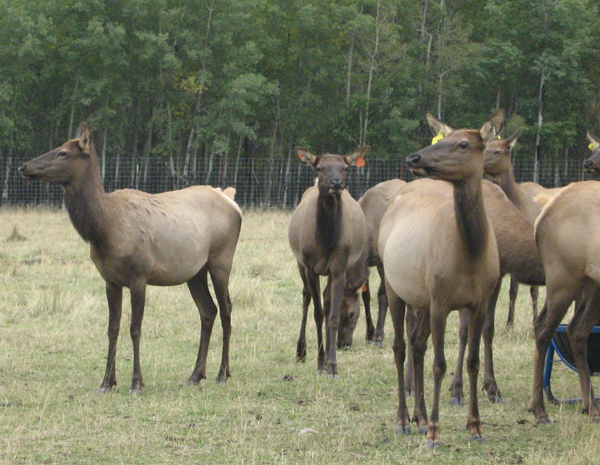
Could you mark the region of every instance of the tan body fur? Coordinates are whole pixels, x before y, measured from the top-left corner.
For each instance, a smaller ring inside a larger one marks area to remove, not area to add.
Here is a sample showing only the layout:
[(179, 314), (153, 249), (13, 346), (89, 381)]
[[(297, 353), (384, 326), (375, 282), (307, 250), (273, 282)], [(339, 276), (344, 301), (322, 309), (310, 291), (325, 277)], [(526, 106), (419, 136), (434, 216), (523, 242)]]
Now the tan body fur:
[(546, 299), (544, 307), (535, 322), (534, 329), (536, 342), (533, 385), (530, 409), (540, 424), (550, 422), (543, 400), (543, 376), (546, 351), (556, 328), (562, 320), (572, 302), (577, 301), (574, 315), (568, 324), (567, 331), (580, 381), (583, 403), (582, 408), (595, 422), (600, 421), (600, 411), (590, 381), (590, 374), (587, 359), (587, 339), (592, 329), (600, 319), (600, 215), (600, 183), (596, 181), (584, 181), (568, 185), (547, 203), (535, 226), (536, 239), (546, 273)]

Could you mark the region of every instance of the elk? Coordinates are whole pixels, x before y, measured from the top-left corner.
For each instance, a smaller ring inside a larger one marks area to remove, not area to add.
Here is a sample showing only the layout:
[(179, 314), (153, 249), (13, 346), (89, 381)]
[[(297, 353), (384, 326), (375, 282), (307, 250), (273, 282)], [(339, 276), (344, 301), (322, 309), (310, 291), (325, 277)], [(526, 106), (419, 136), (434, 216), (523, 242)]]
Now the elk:
[[(317, 328), (318, 350), (318, 371), (337, 378), (336, 342), (340, 319), (340, 307), (347, 281), (347, 271), (363, 254), (367, 238), (367, 231), (364, 215), (361, 208), (344, 187), (349, 167), (364, 163), (363, 159), (369, 152), (370, 148), (365, 146), (346, 156), (327, 154), (316, 156), (301, 147), (294, 148), (294, 152), (301, 163), (312, 168), (318, 176), (317, 186), (310, 187), (303, 195), (301, 201), (293, 213), (289, 227), (289, 242), (297, 263), (303, 286), (303, 305), (302, 322), (297, 347), (297, 359), (302, 362), (306, 356), (306, 341), (305, 332), (308, 309), (312, 297), (314, 308), (314, 316)], [(321, 303), (319, 276), (327, 276), (328, 281), (329, 307), (325, 313)], [(323, 317), (326, 325), (326, 345), (324, 350), (322, 333)]]
[(130, 333), (133, 345), (133, 373), (129, 394), (140, 394), (144, 385), (140, 362), (140, 340), (147, 285), (170, 286), (186, 283), (200, 314), (201, 332), (197, 362), (187, 384), (197, 384), (205, 377), (208, 347), (217, 309), (209, 291), (207, 275), (210, 274), (219, 308), (223, 334), (222, 358), (217, 381), (225, 383), (230, 375), (229, 350), (231, 327), (231, 304), (228, 287), (233, 258), (241, 226), (241, 211), (232, 198), (209, 186), (195, 186), (180, 190), (153, 195), (136, 190), (126, 189), (105, 193), (101, 179), (90, 127), (84, 122), (79, 127), (75, 138), (45, 154), (23, 164), (17, 169), (25, 179), (43, 181), (60, 185), (64, 191), (64, 199), (72, 224), (83, 239), (90, 244), (91, 258), (105, 282), (109, 310), (108, 337), (109, 343), (106, 370), (99, 392), (107, 393), (116, 385), (115, 358), (121, 318), (123, 287), (130, 289), (132, 311)]
[(532, 392), (529, 409), (534, 415), (538, 423), (550, 423), (543, 401), (543, 375), (547, 349), (556, 329), (566, 314), (571, 302), (576, 301), (574, 314), (567, 326), (567, 332), (572, 349), (582, 392), (582, 411), (590, 416), (593, 421), (600, 422), (600, 411), (590, 381), (587, 348), (587, 339), (592, 329), (600, 319), (600, 228), (600, 217), (597, 213), (600, 209), (600, 184), (596, 181), (582, 181), (568, 185), (546, 204), (535, 225), (535, 236), (546, 274), (546, 301), (534, 324), (535, 346)]
[[(479, 369), (479, 348), (487, 302), (499, 278), (499, 260), (495, 235), (486, 214), (482, 193), (483, 155), (485, 144), (494, 134), (493, 127), (498, 124), (499, 115), (493, 115), (480, 130), (453, 130), (428, 113), (429, 125), (442, 127), (445, 138), (407, 157), (407, 166), (417, 174), (450, 181), (453, 192), (449, 195), (423, 190), (400, 195), (390, 205), (381, 221), (378, 245), (384, 268), (389, 309), (395, 329), (393, 348), (398, 377), (399, 404), (397, 414), (397, 427), (399, 433), (410, 434), (410, 420), (407, 409), (404, 382), (405, 343), (403, 334), (406, 305), (421, 311), (415, 330), (411, 332), (410, 339), (415, 371), (415, 419), (421, 432), (426, 432), (426, 446), (433, 448), (440, 447), (440, 429), (439, 408), (441, 385), (446, 369), (444, 342), (447, 316), (453, 310), (468, 309), (470, 313), (468, 333), (469, 341), (467, 363), (470, 386), (470, 399), (467, 426), (471, 440), (484, 442), (477, 397), (477, 380)], [(431, 333), (434, 351), (434, 388), (431, 418), (427, 419), (423, 389), (423, 363), (429, 335)]]
[(588, 133), (587, 136), (590, 141), (590, 146), (592, 149), (592, 155), (582, 163), (584, 167), (587, 172), (597, 175), (600, 175), (600, 140)]
[[(398, 179), (392, 179), (378, 184), (367, 190), (358, 201), (364, 213), (367, 227), (367, 245), (365, 249), (365, 257), (357, 261), (349, 270), (347, 274), (349, 283), (346, 290), (341, 312), (342, 316), (338, 338), (338, 347), (350, 347), (352, 343), (352, 336), (358, 319), (359, 309), (359, 295), (362, 295), (362, 300), (365, 308), (366, 326), (366, 340), (380, 346), (383, 340), (385, 320), (387, 309), (387, 301), (383, 268), (377, 246), (380, 222), (387, 207), (396, 192), (407, 183)], [(378, 299), (378, 310), (377, 327), (373, 323), (370, 306), (369, 267), (376, 267), (381, 280), (377, 295)], [(365, 285), (362, 289), (356, 286), (361, 280)], [(348, 316), (344, 318), (345, 312), (349, 312)], [(354, 279), (349, 278), (356, 275)]]

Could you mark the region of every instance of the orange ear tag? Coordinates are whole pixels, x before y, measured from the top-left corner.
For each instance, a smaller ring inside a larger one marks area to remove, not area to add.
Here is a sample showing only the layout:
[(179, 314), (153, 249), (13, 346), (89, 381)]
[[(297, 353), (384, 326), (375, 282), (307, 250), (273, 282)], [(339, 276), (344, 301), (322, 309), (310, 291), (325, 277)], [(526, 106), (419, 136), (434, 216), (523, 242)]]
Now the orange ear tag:
[(366, 284), (362, 286), (361, 292), (365, 292), (367, 291), (367, 287)]
[(356, 161), (356, 167), (360, 168), (361, 167), (366, 165), (366, 163), (362, 157), (360, 156), (359, 156)]

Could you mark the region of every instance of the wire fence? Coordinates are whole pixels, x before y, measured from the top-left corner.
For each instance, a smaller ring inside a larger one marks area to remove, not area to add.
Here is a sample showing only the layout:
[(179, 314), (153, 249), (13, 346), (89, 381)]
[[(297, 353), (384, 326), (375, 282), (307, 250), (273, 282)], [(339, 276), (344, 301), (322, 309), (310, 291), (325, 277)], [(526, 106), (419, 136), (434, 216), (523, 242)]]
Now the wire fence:
[[(303, 192), (315, 182), (314, 171), (291, 158), (271, 160), (260, 158), (231, 160), (217, 158), (193, 164), (187, 173), (181, 174), (181, 170), (174, 170), (167, 159), (152, 159), (145, 162), (129, 158), (108, 158), (101, 163), (104, 185), (107, 192), (125, 188), (139, 189), (151, 193), (157, 193), (195, 185), (211, 185), (217, 187), (235, 187), (237, 203), (244, 208), (257, 207), (272, 207), (292, 209), (297, 205)], [(18, 173), (18, 166), (28, 160), (14, 157), (2, 160), (2, 173), (0, 188), (2, 207), (26, 206), (30, 207), (45, 206), (61, 206), (63, 197), (61, 187), (36, 181), (30, 182), (24, 180)], [(411, 181), (414, 177), (404, 164), (403, 157), (396, 160), (368, 160), (366, 167), (349, 170), (347, 189), (357, 199), (368, 189), (380, 182), (395, 178)], [(539, 171), (539, 183), (546, 187), (559, 187), (574, 181), (594, 178), (582, 168), (582, 161), (565, 160), (558, 162), (541, 163)], [(514, 160), (516, 182), (533, 181), (534, 160)]]

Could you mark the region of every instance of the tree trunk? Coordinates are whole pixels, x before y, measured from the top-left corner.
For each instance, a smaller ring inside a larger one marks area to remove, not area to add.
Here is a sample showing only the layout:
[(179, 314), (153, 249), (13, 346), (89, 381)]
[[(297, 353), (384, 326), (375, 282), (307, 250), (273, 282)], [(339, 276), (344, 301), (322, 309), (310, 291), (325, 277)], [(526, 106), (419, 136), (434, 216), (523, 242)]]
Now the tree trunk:
[(543, 73), (540, 78), (540, 82), (538, 98), (538, 118), (535, 151), (534, 173), (534, 177), (533, 181), (536, 183), (539, 183), (539, 178), (540, 160), (541, 152), (540, 148), (541, 140), (541, 133), (543, 122), (543, 101), (544, 91), (545, 77)]

